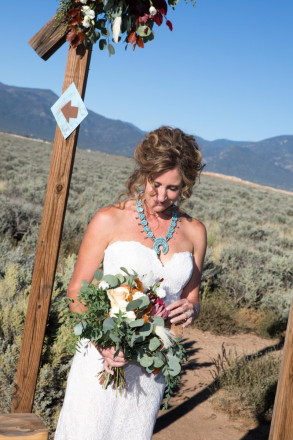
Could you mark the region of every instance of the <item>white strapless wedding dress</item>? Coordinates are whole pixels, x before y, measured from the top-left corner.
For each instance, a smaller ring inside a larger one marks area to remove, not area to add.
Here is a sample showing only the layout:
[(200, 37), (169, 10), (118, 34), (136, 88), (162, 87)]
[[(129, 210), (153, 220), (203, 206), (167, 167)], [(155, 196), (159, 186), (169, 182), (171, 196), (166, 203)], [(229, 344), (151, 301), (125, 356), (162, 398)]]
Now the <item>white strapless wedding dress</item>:
[[(150, 440), (163, 395), (164, 391), (164, 376), (160, 373), (155, 376), (147, 373), (137, 363), (129, 362), (125, 367), (126, 379), (128, 386), (123, 395), (117, 394), (110, 385), (105, 391), (96, 376), (103, 368), (103, 358), (92, 344), (85, 340), (81, 349), (75, 354), (69, 376), (64, 402), (55, 435), (55, 440)], [(104, 274), (121, 274), (120, 266), (124, 266), (129, 270), (133, 269), (141, 276), (152, 271), (156, 277), (165, 279), (161, 285), (166, 290), (165, 305), (169, 304), (180, 298), (183, 289), (189, 280), (193, 270), (193, 260), (191, 252), (182, 252), (174, 254), (171, 259), (163, 266), (155, 251), (138, 242), (130, 241), (119, 241), (112, 244), (105, 250), (104, 261)]]

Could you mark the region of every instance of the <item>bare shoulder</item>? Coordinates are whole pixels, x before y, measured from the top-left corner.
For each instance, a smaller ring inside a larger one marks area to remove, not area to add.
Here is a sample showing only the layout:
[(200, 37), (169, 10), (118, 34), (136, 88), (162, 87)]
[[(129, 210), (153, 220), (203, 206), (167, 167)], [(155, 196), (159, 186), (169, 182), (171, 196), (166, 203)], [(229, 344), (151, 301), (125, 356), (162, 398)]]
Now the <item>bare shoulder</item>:
[(185, 233), (189, 240), (192, 244), (194, 254), (198, 253), (204, 255), (206, 250), (207, 242), (207, 233), (205, 225), (197, 219), (190, 216), (186, 212), (181, 212), (181, 220), (184, 226)]
[(119, 207), (115, 205), (110, 205), (102, 208), (98, 210), (92, 219), (90, 223), (94, 226), (107, 226), (109, 223), (109, 226), (113, 226), (113, 223), (118, 222), (121, 214)]
[(111, 239), (111, 235), (118, 226), (122, 222), (123, 218), (127, 215), (130, 209), (131, 205), (130, 201), (126, 201), (124, 202), (115, 204), (104, 207), (98, 210), (92, 219), (88, 227), (88, 232), (96, 232), (101, 233), (106, 237), (107, 235), (110, 241)]
[(189, 234), (204, 237), (206, 237), (206, 228), (204, 224), (200, 221), (197, 219), (192, 217), (182, 210), (180, 213), (180, 218)]

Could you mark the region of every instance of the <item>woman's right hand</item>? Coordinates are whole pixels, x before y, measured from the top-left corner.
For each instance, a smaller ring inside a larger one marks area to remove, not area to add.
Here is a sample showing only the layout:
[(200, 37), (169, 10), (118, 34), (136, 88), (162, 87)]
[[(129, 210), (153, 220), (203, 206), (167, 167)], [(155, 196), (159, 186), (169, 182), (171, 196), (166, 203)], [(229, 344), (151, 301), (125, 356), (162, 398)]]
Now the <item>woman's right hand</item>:
[(124, 355), (122, 351), (121, 350), (115, 358), (114, 359), (114, 355), (116, 351), (115, 347), (104, 347), (98, 346), (94, 344), (104, 359), (104, 369), (107, 373), (114, 374), (113, 370), (111, 370), (111, 368), (116, 367), (122, 367), (128, 362), (124, 359)]

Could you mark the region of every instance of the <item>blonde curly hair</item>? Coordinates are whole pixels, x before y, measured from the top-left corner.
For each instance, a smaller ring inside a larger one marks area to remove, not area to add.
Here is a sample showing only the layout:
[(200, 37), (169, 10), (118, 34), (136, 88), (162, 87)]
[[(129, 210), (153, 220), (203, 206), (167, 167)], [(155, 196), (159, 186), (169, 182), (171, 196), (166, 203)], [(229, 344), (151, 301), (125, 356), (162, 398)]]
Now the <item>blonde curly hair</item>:
[(140, 188), (145, 184), (147, 178), (152, 185), (157, 175), (170, 169), (178, 168), (184, 181), (179, 200), (179, 204), (190, 197), (192, 193), (192, 189), (204, 166), (201, 161), (202, 156), (194, 136), (186, 134), (178, 128), (172, 128), (167, 126), (163, 126), (145, 135), (144, 139), (137, 145), (134, 154), (134, 158), (136, 165), (135, 170), (126, 182), (127, 192), (122, 194), (130, 198), (137, 198), (138, 194)]

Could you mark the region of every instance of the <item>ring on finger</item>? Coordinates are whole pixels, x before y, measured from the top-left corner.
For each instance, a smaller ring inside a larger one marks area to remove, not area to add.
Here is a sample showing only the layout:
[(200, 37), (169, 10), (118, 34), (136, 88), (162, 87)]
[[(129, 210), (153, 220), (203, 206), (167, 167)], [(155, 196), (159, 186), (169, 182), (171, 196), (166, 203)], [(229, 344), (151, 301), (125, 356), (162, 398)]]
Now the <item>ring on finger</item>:
[(187, 311), (187, 313), (186, 311), (187, 319), (191, 317), (192, 316), (192, 312), (191, 311)]

